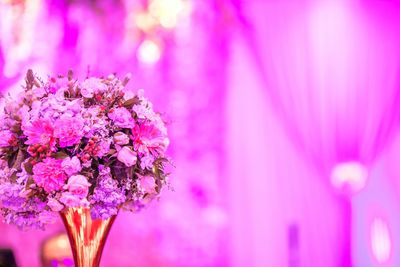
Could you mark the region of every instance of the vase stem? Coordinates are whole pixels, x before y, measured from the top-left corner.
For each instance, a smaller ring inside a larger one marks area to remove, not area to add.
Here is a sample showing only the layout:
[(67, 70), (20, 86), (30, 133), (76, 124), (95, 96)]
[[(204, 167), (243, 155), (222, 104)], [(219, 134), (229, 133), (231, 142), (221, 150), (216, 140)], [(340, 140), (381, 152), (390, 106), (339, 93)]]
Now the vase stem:
[(106, 220), (97, 219), (95, 220), (91, 219), (90, 209), (86, 208), (69, 208), (64, 211), (60, 212), (61, 217), (66, 228), (74, 258), (75, 267), (97, 267), (99, 266), (102, 253), (107, 237), (116, 216), (113, 216)]

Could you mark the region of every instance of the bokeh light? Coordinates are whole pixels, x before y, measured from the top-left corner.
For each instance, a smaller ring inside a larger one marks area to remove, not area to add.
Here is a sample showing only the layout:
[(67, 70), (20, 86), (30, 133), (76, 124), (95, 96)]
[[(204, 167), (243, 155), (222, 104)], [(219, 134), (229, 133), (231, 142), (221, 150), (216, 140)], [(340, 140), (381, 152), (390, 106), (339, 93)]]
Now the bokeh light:
[(336, 165), (333, 169), (331, 175), (331, 182), (334, 187), (338, 189), (344, 189), (347, 185), (353, 194), (358, 192), (364, 188), (366, 184), (368, 175), (368, 171), (364, 165), (358, 162), (345, 162)]
[(392, 243), (390, 231), (389, 227), (386, 221), (381, 218), (375, 217), (372, 221), (370, 231), (371, 237), (371, 247), (373, 255), (379, 264), (383, 264), (387, 262), (390, 258), (392, 251)]
[(161, 49), (160, 45), (156, 42), (152, 40), (144, 40), (138, 49), (138, 59), (142, 62), (148, 64), (152, 64), (157, 63), (161, 56)]

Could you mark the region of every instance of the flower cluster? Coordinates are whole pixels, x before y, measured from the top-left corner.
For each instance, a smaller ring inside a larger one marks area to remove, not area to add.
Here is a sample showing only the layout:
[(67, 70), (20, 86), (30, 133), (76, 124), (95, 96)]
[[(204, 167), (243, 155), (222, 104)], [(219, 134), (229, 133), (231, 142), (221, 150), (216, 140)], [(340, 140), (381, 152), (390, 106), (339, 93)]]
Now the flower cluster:
[(46, 224), (52, 222), (59, 212), (67, 208), (80, 207), (89, 207), (93, 218), (106, 219), (115, 214), (122, 208), (135, 211), (159, 195), (161, 189), (166, 183), (165, 165), (169, 163), (165, 155), (169, 142), (165, 125), (159, 114), (154, 111), (152, 105), (143, 95), (142, 89), (136, 94), (124, 89), (130, 77), (121, 80), (112, 75), (106, 78), (88, 78), (82, 82), (76, 81), (70, 72), (67, 77), (51, 77), (45, 83), (33, 75), (32, 71), (28, 71), (24, 90), (14, 101), (9, 96), (5, 101), (4, 112), (0, 118), (0, 212), (6, 222), (16, 224), (19, 228), (34, 227), (43, 228)]

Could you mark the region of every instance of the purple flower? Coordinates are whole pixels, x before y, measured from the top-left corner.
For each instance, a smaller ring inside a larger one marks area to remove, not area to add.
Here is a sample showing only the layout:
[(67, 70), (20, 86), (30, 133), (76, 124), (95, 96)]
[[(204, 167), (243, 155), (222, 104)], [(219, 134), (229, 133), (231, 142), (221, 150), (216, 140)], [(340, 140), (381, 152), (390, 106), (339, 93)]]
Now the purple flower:
[(109, 118), (113, 121), (116, 126), (123, 128), (131, 128), (135, 126), (135, 122), (130, 111), (127, 109), (123, 107), (118, 107), (120, 108), (114, 108), (108, 115)]
[(63, 117), (58, 119), (55, 123), (54, 128), (54, 136), (59, 139), (59, 143), (60, 147), (66, 147), (74, 145), (80, 142), (80, 141), (83, 136), (83, 130), (84, 122), (82, 118), (76, 117)]
[(8, 147), (12, 145), (13, 140), (16, 140), (16, 138), (14, 134), (11, 131), (7, 130), (3, 130), (1, 131), (0, 132), (0, 147)]
[(137, 160), (137, 153), (133, 151), (130, 147), (125, 146), (120, 150), (119, 151), (117, 157), (118, 160), (123, 163), (128, 167), (130, 167), (136, 164)]
[(63, 170), (61, 165), (62, 161), (57, 159), (47, 157), (43, 161), (33, 166), (33, 178), (36, 184), (41, 187), (47, 192), (50, 192), (61, 189), (65, 183), (67, 177)]
[(64, 159), (63, 160), (61, 165), (65, 173), (70, 176), (75, 174), (81, 171), (81, 163), (77, 156), (71, 157), (73, 158), (68, 157)]
[(22, 207), (26, 200), (26, 198), (20, 196), (20, 192), (23, 190), (23, 186), (17, 184), (7, 183), (3, 183), (5, 184), (0, 184), (0, 207), (18, 211)]
[(91, 212), (92, 218), (97, 219), (107, 219), (112, 216), (117, 214), (120, 207), (125, 201), (126, 199), (124, 190), (119, 187), (118, 182), (111, 177), (110, 169), (103, 166), (99, 166), (100, 173), (98, 179), (99, 181), (97, 186), (94, 191), (93, 195), (89, 198), (91, 205)]
[(21, 229), (31, 229), (29, 228), (44, 229), (44, 224), (41, 220), (40, 214), (45, 211), (46, 203), (42, 201), (36, 197), (25, 199), (24, 198), (24, 202), (14, 209), (3, 207), (0, 210), (3, 216), (6, 223), (11, 223), (15, 225)]
[(99, 142), (98, 147), (99, 149), (96, 155), (96, 156), (100, 158), (107, 154), (110, 150), (110, 146), (111, 142), (110, 140), (103, 140)]
[(2, 210), (1, 212), (4, 218), (4, 222), (9, 224), (13, 224), (18, 227), (18, 229), (22, 230), (31, 229), (44, 229), (44, 224), (39, 219), (39, 213), (35, 212), (26, 212), (6, 211)]
[(58, 214), (55, 212), (45, 210), (38, 214), (38, 220), (44, 225), (54, 223), (58, 218)]

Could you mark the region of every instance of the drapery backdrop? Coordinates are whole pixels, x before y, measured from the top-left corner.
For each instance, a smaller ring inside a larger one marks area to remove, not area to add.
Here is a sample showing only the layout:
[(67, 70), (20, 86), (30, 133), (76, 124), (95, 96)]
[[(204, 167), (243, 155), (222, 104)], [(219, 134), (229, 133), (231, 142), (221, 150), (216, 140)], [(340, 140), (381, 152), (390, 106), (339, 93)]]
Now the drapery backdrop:
[(369, 167), (378, 154), (384, 148), (397, 125), (400, 112), (400, 80), (398, 76), (400, 69), (400, 20), (399, 4), (392, 1), (326, 1), (266, 1), (255, 4), (248, 10), (248, 16), (253, 23), (253, 35), (249, 34), (250, 39), (255, 55), (259, 61), (266, 91), (270, 99), (271, 104), (275, 106), (292, 139), (302, 152), (327, 179), (335, 165), (342, 162), (357, 161)]
[[(292, 142), (306, 161), (331, 188), (330, 193), (336, 193), (333, 186), (342, 187), (341, 182), (347, 179), (353, 192), (363, 189), (374, 162), (391, 139), (397, 128), (400, 108), (399, 73), (400, 62), (399, 47), (399, 4), (392, 1), (257, 1), (249, 5), (243, 4), (245, 16), (249, 22), (245, 40), (254, 57), (253, 63), (260, 79), (262, 87)], [(344, 235), (339, 248), (342, 253), (342, 262), (329, 261), (332, 266), (352, 266), (351, 247), (351, 204), (338, 202)], [(315, 262), (306, 266), (320, 266)], [(268, 132), (275, 131), (269, 127)]]

